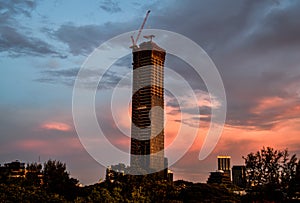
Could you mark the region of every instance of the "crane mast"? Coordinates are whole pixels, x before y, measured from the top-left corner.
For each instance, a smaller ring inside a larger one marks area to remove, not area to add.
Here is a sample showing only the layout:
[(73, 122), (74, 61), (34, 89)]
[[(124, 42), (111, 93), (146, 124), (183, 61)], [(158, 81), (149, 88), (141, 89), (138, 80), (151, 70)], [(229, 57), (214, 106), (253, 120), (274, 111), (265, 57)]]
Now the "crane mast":
[(134, 39), (133, 35), (132, 37), (131, 35), (132, 46), (130, 47), (134, 47), (137, 46), (137, 41), (138, 43), (139, 38), (144, 27), (148, 17), (150, 13), (150, 10), (148, 10), (142, 24), (141, 25), (140, 29), (139, 30), (135, 40)]

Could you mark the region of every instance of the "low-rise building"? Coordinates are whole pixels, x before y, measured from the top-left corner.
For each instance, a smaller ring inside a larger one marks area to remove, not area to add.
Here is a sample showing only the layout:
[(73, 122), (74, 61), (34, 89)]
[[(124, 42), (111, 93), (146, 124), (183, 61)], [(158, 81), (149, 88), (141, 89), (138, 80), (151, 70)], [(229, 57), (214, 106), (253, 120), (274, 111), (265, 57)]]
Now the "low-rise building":
[(210, 175), (207, 181), (207, 184), (231, 184), (231, 182), (230, 178), (226, 172), (225, 174), (223, 170), (218, 170), (214, 172), (210, 172)]
[(232, 167), (232, 178), (233, 184), (239, 187), (244, 188), (246, 187), (246, 167), (243, 165), (237, 165)]
[(20, 162), (20, 161), (17, 160), (10, 163), (5, 163), (4, 166), (1, 166), (0, 173), (1, 173), (0, 176), (4, 178), (6, 175), (6, 178), (24, 178), (26, 174), (26, 172), (25, 163)]

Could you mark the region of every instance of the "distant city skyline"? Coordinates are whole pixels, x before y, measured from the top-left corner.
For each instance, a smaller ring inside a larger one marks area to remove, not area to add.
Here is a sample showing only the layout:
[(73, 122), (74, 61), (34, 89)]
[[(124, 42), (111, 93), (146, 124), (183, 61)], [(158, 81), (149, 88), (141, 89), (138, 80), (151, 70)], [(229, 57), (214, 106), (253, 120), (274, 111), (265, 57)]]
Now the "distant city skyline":
[[(65, 162), (71, 175), (79, 179), (82, 184), (92, 184), (104, 178), (105, 166), (101, 166), (91, 157), (80, 143), (74, 127), (72, 115), (72, 98), (73, 84), (79, 69), (89, 54), (103, 42), (119, 34), (138, 29), (147, 9), (152, 11), (145, 28), (165, 29), (182, 34), (199, 44), (205, 50), (215, 63), (223, 80), (227, 97), (227, 120), (222, 136), (213, 152), (202, 162), (197, 158), (207, 132), (211, 106), (218, 107), (218, 103), (211, 104), (207, 90), (201, 78), (196, 76), (190, 66), (176, 57), (167, 54), (165, 66), (170, 68), (185, 78), (196, 91), (201, 115), (188, 114), (189, 119), (179, 123), (179, 105), (171, 94), (165, 93), (165, 108), (168, 124), (165, 128), (166, 146), (174, 139), (181, 124), (190, 128), (198, 128), (194, 121), (200, 120), (199, 135), (184, 157), (170, 168), (174, 173), (174, 180), (182, 179), (205, 183), (210, 171), (215, 171), (217, 155), (224, 154), (231, 156), (231, 165), (241, 165), (245, 162), (241, 157), (258, 150), (263, 146), (269, 146), (279, 149), (288, 148), (290, 153), (300, 155), (300, 93), (299, 89), (300, 65), (300, 25), (299, 16), (300, 2), (287, 0), (281, 1), (268, 0), (264, 1), (241, 0), (227, 1), (208, 0), (198, 1), (143, 1), (131, 0), (127, 1), (109, 0), (84, 2), (79, 0), (71, 1), (37, 1), (26, 0), (22, 1), (0, 1), (0, 38), (1, 72), (0, 89), (1, 94), (0, 105), (0, 125), (1, 129), (0, 144), (0, 163), (10, 162), (17, 159), (26, 162), (45, 161), (51, 158)], [(110, 118), (106, 117), (110, 103), (107, 96), (122, 77), (131, 71), (131, 55), (117, 61), (106, 74), (104, 80), (105, 86), (97, 92), (96, 99), (97, 116), (101, 119), (105, 132), (110, 135), (109, 140), (121, 149), (128, 152), (130, 147), (130, 138), (121, 135)], [(126, 130), (130, 130), (130, 104), (118, 106), (121, 117), (120, 125)], [(186, 112), (191, 108), (188, 96), (181, 94)], [(131, 42), (130, 37), (125, 45), (129, 48)], [(180, 80), (177, 87), (180, 91)]]

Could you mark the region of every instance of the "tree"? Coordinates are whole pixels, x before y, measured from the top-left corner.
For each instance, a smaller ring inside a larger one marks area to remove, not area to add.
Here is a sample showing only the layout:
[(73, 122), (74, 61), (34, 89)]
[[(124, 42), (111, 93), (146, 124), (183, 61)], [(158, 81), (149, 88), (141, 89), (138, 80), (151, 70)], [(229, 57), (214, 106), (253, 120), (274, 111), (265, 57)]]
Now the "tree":
[(242, 158), (245, 160), (246, 168), (246, 176), (248, 187), (259, 189), (257, 190), (273, 193), (267, 195), (275, 198), (274, 191), (288, 192), (290, 188), (291, 181), (295, 178), (296, 172), (297, 160), (296, 155), (292, 155), (289, 159), (289, 154), (287, 149), (283, 150), (276, 150), (270, 147), (264, 147), (260, 150), (255, 153), (251, 153)]
[(44, 164), (43, 176), (43, 180), (45, 188), (50, 192), (56, 193), (65, 196), (65, 198), (69, 200), (73, 200), (76, 196), (77, 186), (78, 180), (73, 178), (70, 178), (69, 175), (66, 170), (66, 164), (62, 163), (59, 161), (53, 160), (55, 161), (49, 160)]
[(40, 178), (42, 174), (42, 165), (40, 164), (34, 163), (30, 163), (32, 164), (27, 164), (26, 171), (27, 169), (26, 178), (26, 183), (29, 185), (39, 186), (41, 183), (41, 178)]

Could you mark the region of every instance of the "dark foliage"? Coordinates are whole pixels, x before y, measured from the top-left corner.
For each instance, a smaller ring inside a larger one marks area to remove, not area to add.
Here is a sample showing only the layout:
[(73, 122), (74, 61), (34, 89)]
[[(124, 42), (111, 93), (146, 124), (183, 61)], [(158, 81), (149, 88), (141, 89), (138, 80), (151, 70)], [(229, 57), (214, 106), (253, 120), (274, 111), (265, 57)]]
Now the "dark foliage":
[[(268, 148), (256, 154), (251, 153), (245, 159), (247, 160), (248, 182), (252, 180), (250, 174), (260, 169), (250, 168), (250, 166), (273, 166), (283, 167), (278, 175), (271, 175), (267, 173), (263, 175), (255, 172), (259, 177), (263, 177), (263, 184), (258, 184), (247, 188), (247, 195), (243, 196), (233, 193), (240, 190), (237, 186), (221, 184), (212, 184), (194, 183), (182, 180), (172, 182), (164, 180), (155, 175), (144, 175), (136, 176), (117, 173), (103, 182), (88, 186), (82, 187), (78, 187), (78, 180), (71, 178), (66, 170), (66, 165), (60, 161), (50, 160), (45, 163), (43, 168), (39, 163), (27, 164), (27, 171), (26, 176), (22, 178), (6, 179), (4, 174), (0, 180), (7, 180), (0, 183), (0, 202), (73, 202), (77, 203), (94, 202), (114, 203), (121, 202), (167, 202), (171, 203), (210, 202), (292, 202), (290, 197), (294, 197), (299, 189), (298, 177), (294, 175), (294, 164), (296, 160), (295, 156), (289, 157), (287, 151), (276, 151)], [(264, 159), (265, 163), (256, 163), (258, 160), (263, 161)], [(266, 181), (264, 177), (270, 177), (270, 180)], [(275, 177), (281, 178), (279, 180), (273, 179)], [(254, 180), (258, 180), (255, 176)], [(299, 164), (298, 170), (300, 170)]]
[(65, 197), (68, 200), (74, 200), (77, 195), (77, 188), (78, 180), (73, 178), (70, 178), (69, 175), (66, 170), (66, 164), (59, 162), (61, 161), (52, 160), (54, 161), (50, 160), (44, 164), (43, 177), (43, 187), (48, 191), (52, 193), (56, 193), (61, 195)]
[(295, 154), (290, 157), (287, 149), (283, 150), (276, 150), (270, 147), (264, 147), (260, 150), (255, 153), (251, 153), (244, 157), (245, 162), (246, 166), (246, 176), (248, 187), (248, 194), (246, 198), (250, 201), (263, 200), (275, 202), (282, 202), (287, 201), (293, 199), (296, 193), (294, 190), (296, 182), (296, 177), (297, 159)]

